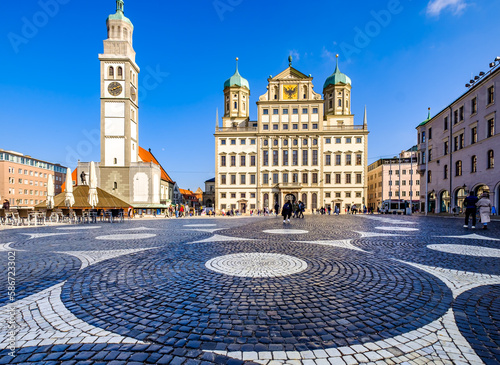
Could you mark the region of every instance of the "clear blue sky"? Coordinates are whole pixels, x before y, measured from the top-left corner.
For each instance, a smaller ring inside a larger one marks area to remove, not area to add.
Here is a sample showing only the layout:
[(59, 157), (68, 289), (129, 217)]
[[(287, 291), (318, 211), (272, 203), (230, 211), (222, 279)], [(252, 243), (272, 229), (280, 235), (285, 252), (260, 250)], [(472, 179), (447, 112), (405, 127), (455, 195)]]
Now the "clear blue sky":
[[(170, 175), (183, 188), (195, 189), (214, 175), (214, 143), (215, 109), (223, 109), (223, 82), (233, 74), (235, 56), (240, 58), (240, 73), (249, 80), (253, 103), (266, 91), (266, 77), (277, 74), (287, 67), (287, 56), (293, 54), (295, 68), (314, 77), (315, 91), (321, 93), (324, 80), (334, 71), (334, 54), (340, 54), (340, 67), (353, 81), (352, 104), (356, 124), (362, 124), (363, 107), (367, 105), (369, 129), (369, 163), (411, 147), (416, 141), (415, 127), (426, 118), (428, 106), (435, 114), (465, 91), (464, 84), (474, 75), (487, 70), (489, 62), (500, 55), (498, 18), (500, 11), (500, 1), (468, 0), (337, 1), (333, 0), (300, 1), (222, 0), (191, 1), (125, 0), (125, 14), (134, 23), (134, 46), (143, 81), (146, 75), (160, 72), (156, 85), (142, 85), (142, 99), (140, 105), (140, 146), (151, 149)], [(42, 0), (38, 1), (4, 1), (1, 6), (0, 33), (1, 65), (4, 72), (0, 78), (0, 101), (1, 148), (14, 150), (74, 168), (78, 159), (100, 161), (98, 134), (100, 119), (98, 54), (103, 52), (103, 41), (106, 37), (106, 17), (116, 10), (115, 0)], [(252, 103), (251, 118), (256, 120), (256, 105)]]

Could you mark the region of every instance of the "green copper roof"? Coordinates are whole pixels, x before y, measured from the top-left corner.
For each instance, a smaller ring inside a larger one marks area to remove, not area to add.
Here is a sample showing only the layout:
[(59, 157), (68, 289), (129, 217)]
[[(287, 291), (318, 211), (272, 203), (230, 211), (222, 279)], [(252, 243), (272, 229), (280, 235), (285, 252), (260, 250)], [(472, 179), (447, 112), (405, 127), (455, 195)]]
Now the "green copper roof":
[(329, 77), (327, 79), (324, 84), (324, 89), (330, 85), (344, 84), (348, 85), (347, 84), (351, 85), (351, 79), (346, 75), (340, 72), (338, 64), (338, 56), (337, 54), (337, 59), (336, 68), (333, 74)]
[(428, 118), (421, 123), (419, 124), (417, 128), (426, 124), (432, 119), (431, 116), (430, 107), (428, 113)]
[(240, 75), (238, 71), (238, 59), (236, 59), (236, 69), (235, 73), (232, 77), (225, 81), (224, 85), (224, 89), (228, 87), (235, 86), (242, 87), (246, 87), (249, 91), (250, 89), (249, 84), (247, 80)]
[(132, 22), (126, 17), (124, 16), (124, 12), (123, 10), (124, 4), (123, 0), (117, 0), (116, 3), (117, 7), (116, 12), (115, 14), (111, 14), (108, 18), (108, 20), (121, 20), (126, 22), (133, 26)]

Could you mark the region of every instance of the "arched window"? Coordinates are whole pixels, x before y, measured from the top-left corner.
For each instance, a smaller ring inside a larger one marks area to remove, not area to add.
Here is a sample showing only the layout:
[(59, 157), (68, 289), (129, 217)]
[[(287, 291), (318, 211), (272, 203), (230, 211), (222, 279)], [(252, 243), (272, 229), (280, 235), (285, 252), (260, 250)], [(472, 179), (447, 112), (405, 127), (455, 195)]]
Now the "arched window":
[(460, 160), (458, 161), (457, 161), (455, 165), (456, 165), (455, 168), (456, 172), (455, 170), (455, 176), (462, 176), (462, 161)]
[(110, 77), (114, 77), (114, 69), (111, 65), (108, 70), (108, 76)]
[(338, 107), (342, 107), (342, 100), (340, 99), (338, 99)]
[(312, 201), (311, 208), (313, 209), (317, 209), (317, 195), (318, 194), (314, 193), (312, 195)]
[(494, 152), (493, 150), (489, 150), (488, 153), (488, 161), (487, 168), (490, 169), (494, 168)]
[(427, 175), (428, 179), (428, 183), (431, 183), (432, 181), (432, 172), (430, 171), (428, 171)]
[(302, 195), (302, 200), (301, 200), (306, 208), (307, 206), (307, 195), (308, 194), (304, 193)]
[(226, 103), (226, 111), (229, 111), (230, 107), (229, 108), (229, 103)]
[(264, 207), (269, 207), (269, 194), (265, 193), (263, 197), (264, 201), (263, 204), (264, 202)]
[(114, 182), (114, 189), (117, 189), (117, 182)]
[(445, 165), (444, 168), (444, 179), (448, 179), (448, 165)]
[(329, 108), (331, 109), (333, 106), (333, 102), (331, 98), (329, 101)]
[(471, 171), (472, 173), (477, 172), (477, 155), (476, 157), (475, 155), (471, 157)]
[(237, 102), (234, 102), (234, 109), (237, 109)]
[(124, 77), (123, 76), (123, 69), (122, 67), (118, 67), (117, 72), (117, 76), (120, 78)]

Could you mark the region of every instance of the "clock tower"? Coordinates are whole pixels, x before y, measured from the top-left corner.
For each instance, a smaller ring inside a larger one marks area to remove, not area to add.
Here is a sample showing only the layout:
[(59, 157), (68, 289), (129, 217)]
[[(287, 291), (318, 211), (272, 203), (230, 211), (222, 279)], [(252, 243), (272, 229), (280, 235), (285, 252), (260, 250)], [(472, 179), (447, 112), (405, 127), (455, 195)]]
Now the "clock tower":
[(107, 38), (104, 42), (104, 53), (99, 55), (100, 64), (101, 86), (101, 167), (130, 167), (132, 163), (138, 162), (139, 145), (138, 140), (138, 75), (140, 70), (135, 61), (135, 53), (132, 40), (134, 27), (130, 20), (124, 16), (124, 4), (123, 0), (116, 0), (116, 13), (109, 16), (106, 21), (107, 29)]

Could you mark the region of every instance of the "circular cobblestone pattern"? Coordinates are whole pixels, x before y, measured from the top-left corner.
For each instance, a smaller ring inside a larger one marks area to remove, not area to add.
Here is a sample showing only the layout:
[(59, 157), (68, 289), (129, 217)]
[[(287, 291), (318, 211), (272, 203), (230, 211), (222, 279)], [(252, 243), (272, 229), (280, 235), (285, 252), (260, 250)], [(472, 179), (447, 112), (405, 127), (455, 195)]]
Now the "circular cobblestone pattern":
[(264, 253), (242, 253), (223, 256), (214, 258), (208, 261), (205, 265), (210, 270), (223, 274), (241, 277), (274, 277), (285, 276), (301, 272), (307, 269), (307, 263), (302, 260), (287, 255)]
[(89, 323), (125, 336), (176, 347), (186, 346), (210, 350), (222, 341), (227, 344), (229, 351), (307, 350), (357, 344), (391, 338), (423, 326), (439, 318), (450, 308), (452, 299), (450, 290), (441, 282), (431, 275), (403, 264), (340, 248), (298, 244), (288, 242), (268, 243), (264, 253), (293, 256), (307, 263), (307, 269), (297, 274), (281, 277), (262, 277), (254, 278), (222, 275), (206, 268), (205, 262), (228, 255), (253, 254), (262, 250), (261, 244), (253, 242), (237, 243), (225, 242), (211, 245), (173, 247), (139, 253), (131, 257), (108, 260), (106, 265), (90, 266), (68, 281), (63, 289), (62, 299), (76, 316)]

